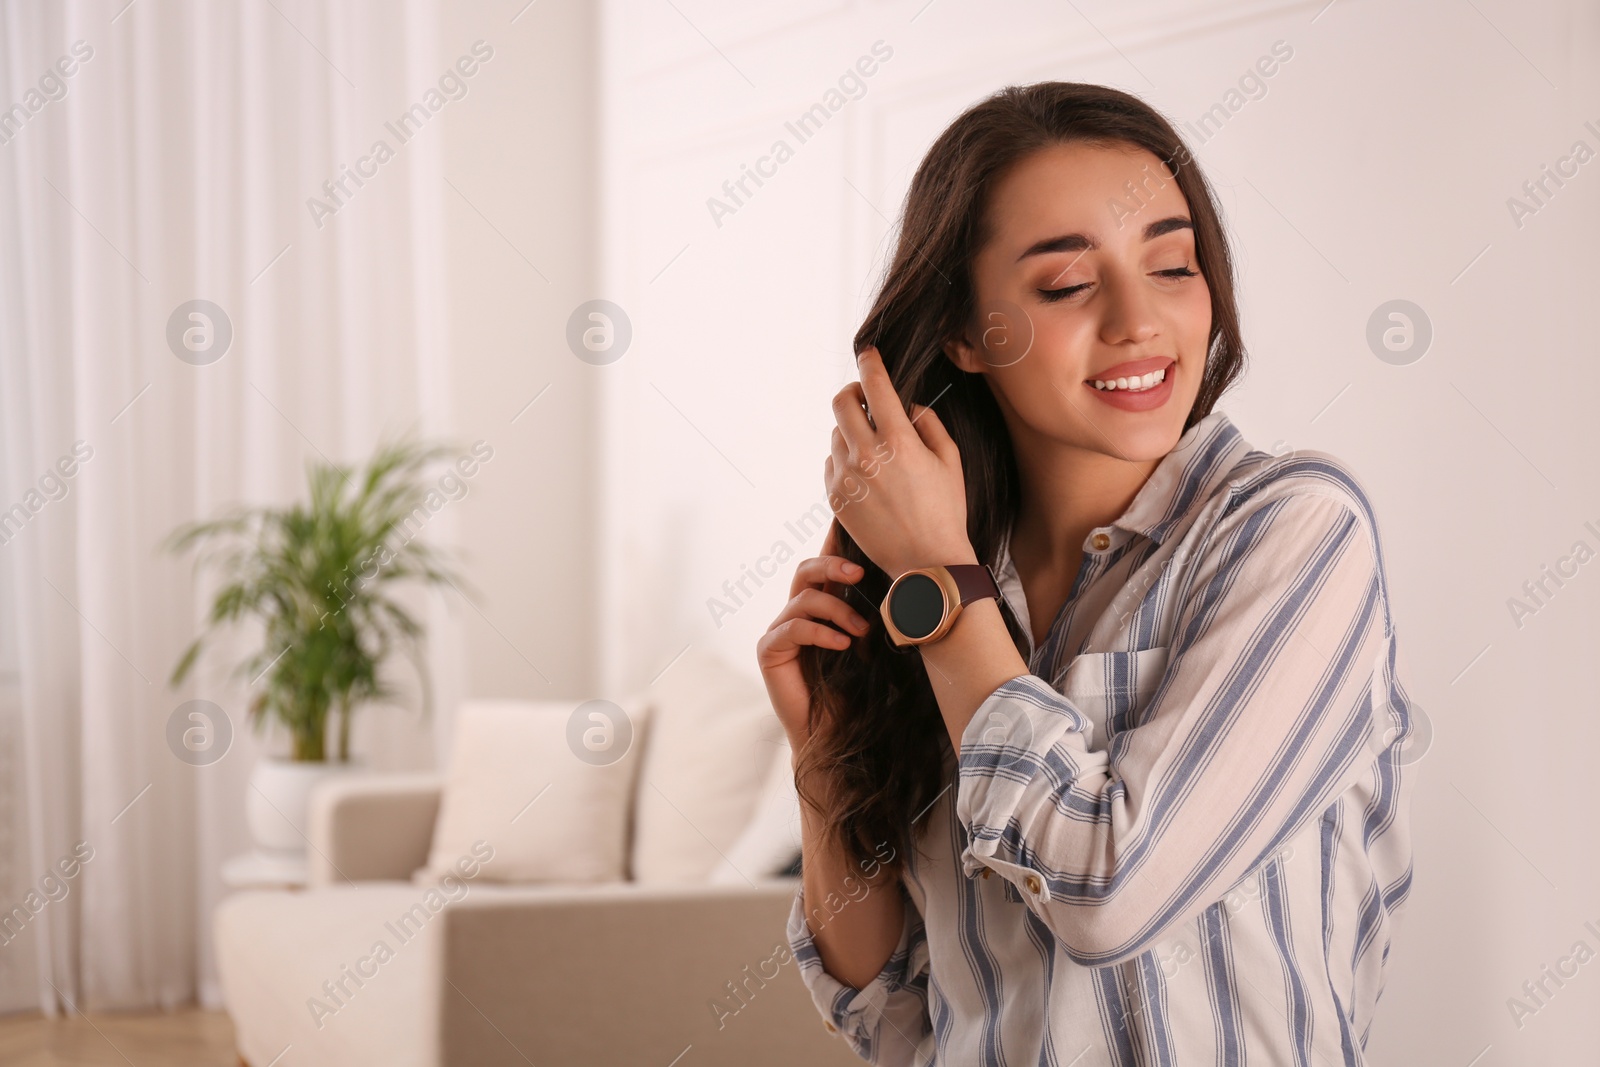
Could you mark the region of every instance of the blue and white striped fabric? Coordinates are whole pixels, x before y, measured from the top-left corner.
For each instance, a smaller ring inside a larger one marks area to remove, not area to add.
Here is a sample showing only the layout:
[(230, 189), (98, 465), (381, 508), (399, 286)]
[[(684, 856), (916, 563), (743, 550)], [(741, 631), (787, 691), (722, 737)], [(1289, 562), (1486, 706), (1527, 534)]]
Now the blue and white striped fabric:
[[(1322, 451), (1273, 456), (1252, 448), (1220, 410), (1185, 431), (1116, 523), (1090, 531), (1078, 580), (1041, 648), (1029, 648), (1030, 673), (1005, 682), (978, 709), (962, 737), (959, 760), (946, 748), (947, 789), (918, 820), (919, 850), (905, 868), (906, 922), (898, 947), (878, 977), (858, 991), (826, 973), (811, 934), (849, 901), (809, 905), (799, 890), (789, 920), (788, 941), (819, 1011), (863, 1059), (882, 1065), (1361, 1065), (1397, 921), (1412, 884), (1407, 743), (1415, 712), (1396, 675), (1395, 638), (1377, 529), (1367, 495), (1346, 466)], [(1008, 604), (1032, 639), (1025, 599), (1007, 548), (993, 565)]]

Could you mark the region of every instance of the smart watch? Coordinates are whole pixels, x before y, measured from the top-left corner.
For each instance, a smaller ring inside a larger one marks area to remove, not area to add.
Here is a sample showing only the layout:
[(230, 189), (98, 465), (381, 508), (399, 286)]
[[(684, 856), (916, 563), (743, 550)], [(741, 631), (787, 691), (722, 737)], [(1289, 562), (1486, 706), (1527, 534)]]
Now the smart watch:
[(946, 636), (965, 605), (989, 597), (999, 599), (1001, 594), (992, 571), (985, 564), (962, 564), (910, 569), (895, 579), (880, 607), (887, 632), (894, 645), (904, 647), (930, 643)]

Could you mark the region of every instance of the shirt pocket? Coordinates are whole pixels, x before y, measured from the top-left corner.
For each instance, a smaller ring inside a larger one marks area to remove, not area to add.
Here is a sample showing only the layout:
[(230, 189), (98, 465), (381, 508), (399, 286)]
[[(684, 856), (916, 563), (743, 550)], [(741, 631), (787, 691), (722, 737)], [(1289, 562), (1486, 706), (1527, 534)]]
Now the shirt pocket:
[(1091, 721), (1092, 731), (1085, 738), (1085, 745), (1092, 749), (1104, 748), (1116, 734), (1139, 724), (1143, 712), (1166, 670), (1171, 646), (1160, 646), (1141, 650), (1085, 653), (1071, 659), (1052, 684)]

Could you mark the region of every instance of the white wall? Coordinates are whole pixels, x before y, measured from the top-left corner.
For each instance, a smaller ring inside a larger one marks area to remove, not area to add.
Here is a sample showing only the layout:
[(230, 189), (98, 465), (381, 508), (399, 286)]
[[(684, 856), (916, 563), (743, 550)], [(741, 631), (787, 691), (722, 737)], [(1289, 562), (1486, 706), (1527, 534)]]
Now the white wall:
[(466, 99), (452, 106), (444, 153), (454, 428), (463, 440), (486, 440), (495, 451), (461, 504), (456, 542), (468, 559), (468, 576), (483, 594), (477, 611), (455, 601), (464, 624), (464, 694), (475, 697), (586, 698), (594, 683), (597, 612), (593, 585), (596, 569), (593, 425), (597, 368), (575, 358), (565, 345), (565, 325), (571, 309), (594, 295), (597, 256), (595, 10), (581, 0), (544, 0), (532, 5), (474, 0), (442, 5), (441, 60), (449, 60), (481, 38), (495, 50)]
[[(712, 646), (754, 673), (754, 643), (785, 599), (790, 562), (719, 628), (706, 603), (779, 542), (806, 556), (821, 543), (784, 525), (820, 502), (833, 392), (853, 375), (850, 338), (869, 302), (909, 174), (933, 136), (964, 107), (1003, 84), (1048, 79), (1099, 81), (1139, 94), (1178, 121), (1199, 119), (1280, 38), (1295, 54), (1206, 144), (1187, 134), (1220, 195), (1237, 251), (1250, 373), (1222, 405), (1257, 446), (1323, 448), (1351, 461), (1372, 492), (1380, 518), (1407, 689), (1432, 719), (1437, 738), (1418, 768), (1416, 882), (1369, 1050), (1376, 1064), (1570, 1062), (1600, 1044), (1600, 963), (1588, 966), (1519, 1027), (1506, 1002), (1581, 940), (1600, 950), (1597, 861), (1592, 826), (1600, 795), (1592, 769), (1597, 734), (1591, 678), (1600, 577), (1580, 573), (1518, 628), (1506, 601), (1581, 538), (1600, 549), (1600, 482), (1586, 447), (1596, 351), (1589, 314), (1600, 273), (1589, 245), (1600, 219), (1600, 163), (1590, 163), (1518, 228), (1505, 202), (1580, 139), (1600, 150), (1599, 17), (1591, 5), (1552, 3), (1151, 3), (794, 3), (760, 8), (701, 0), (611, 2), (604, 10), (604, 295), (624, 306), (634, 326), (634, 347), (597, 377), (603, 382), (602, 683), (616, 692), (650, 681), (690, 642)], [(784, 128), (880, 38), (894, 50), (860, 99), (848, 103), (733, 215), (715, 223), (705, 201), (786, 133)], [(1380, 362), (1364, 341), (1368, 315), (1395, 297), (1421, 304), (1435, 327), (1431, 350), (1409, 367)]]

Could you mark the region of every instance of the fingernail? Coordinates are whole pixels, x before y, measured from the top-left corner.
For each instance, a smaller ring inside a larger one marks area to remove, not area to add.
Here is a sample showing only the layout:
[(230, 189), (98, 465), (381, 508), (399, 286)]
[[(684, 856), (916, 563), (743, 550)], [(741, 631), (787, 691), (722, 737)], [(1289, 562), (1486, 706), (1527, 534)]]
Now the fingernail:
[(847, 574), (858, 574), (863, 572), (863, 567), (852, 562), (846, 562), (844, 568)]

